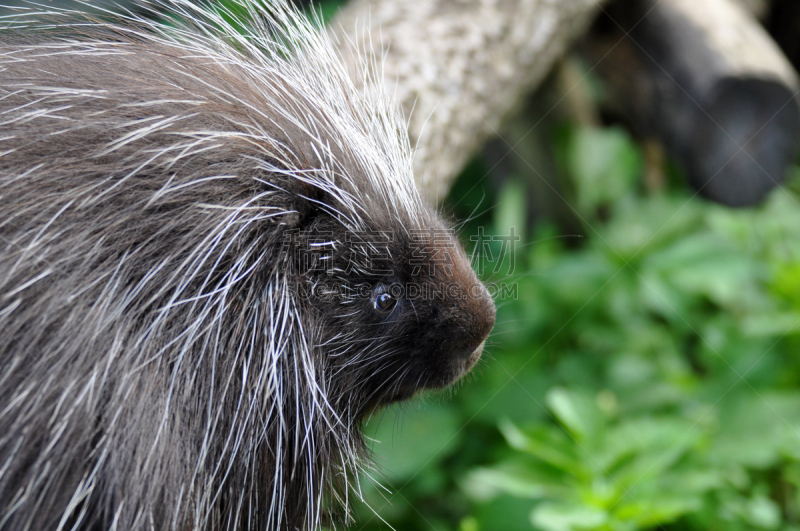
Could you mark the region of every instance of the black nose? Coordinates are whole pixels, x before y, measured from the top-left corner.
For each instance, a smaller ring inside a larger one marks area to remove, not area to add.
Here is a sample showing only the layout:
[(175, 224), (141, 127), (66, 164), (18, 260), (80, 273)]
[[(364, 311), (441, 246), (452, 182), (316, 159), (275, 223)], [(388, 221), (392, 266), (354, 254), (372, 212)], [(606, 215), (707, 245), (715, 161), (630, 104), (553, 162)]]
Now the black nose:
[(494, 326), (496, 318), (496, 309), (493, 301), (487, 291), (483, 296), (470, 300), (466, 305), (465, 311), (469, 316), (456, 330), (455, 336), (449, 341), (451, 355), (456, 358), (469, 358), (486, 339)]

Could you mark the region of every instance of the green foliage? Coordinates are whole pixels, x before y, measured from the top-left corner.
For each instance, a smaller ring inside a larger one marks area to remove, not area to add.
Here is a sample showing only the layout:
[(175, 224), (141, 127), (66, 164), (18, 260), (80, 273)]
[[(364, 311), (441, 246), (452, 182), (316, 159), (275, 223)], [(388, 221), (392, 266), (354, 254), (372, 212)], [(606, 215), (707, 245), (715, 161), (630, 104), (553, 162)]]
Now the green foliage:
[(794, 168), (788, 185), (774, 191), (762, 207), (736, 211), (705, 202), (674, 178), (653, 190), (642, 185), (643, 159), (638, 146), (621, 130), (572, 129), (563, 130), (558, 138), (558, 162), (575, 193), (566, 199), (584, 229), (585, 239), (563, 238), (547, 219), (528, 225), (523, 179), (511, 179), (495, 194), (478, 186), (487, 174), (480, 160), (473, 164), (454, 189), (450, 205), (457, 215), (472, 218), (463, 228), (465, 242), (483, 226), (488, 234), (507, 235), (512, 225), (524, 239), (498, 263), (502, 245), (494, 240), (477, 249), (486, 281), (514, 284), (517, 296), (498, 300), (498, 322), (481, 364), (459, 389), (381, 414), (368, 423), (379, 468), (375, 475), (388, 491), (363, 481), (362, 492), (371, 509), (358, 505), (356, 529), (456, 529), (463, 531), (534, 529), (545, 531), (592, 530), (800, 530), (800, 256), (800, 194), (800, 169)]

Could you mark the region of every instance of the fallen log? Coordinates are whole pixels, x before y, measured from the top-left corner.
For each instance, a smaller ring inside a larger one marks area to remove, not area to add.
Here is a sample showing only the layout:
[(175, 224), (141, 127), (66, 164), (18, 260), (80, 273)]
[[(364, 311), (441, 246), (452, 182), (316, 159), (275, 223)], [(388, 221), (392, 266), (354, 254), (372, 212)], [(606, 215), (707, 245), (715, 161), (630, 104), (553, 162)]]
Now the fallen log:
[(609, 89), (609, 103), (632, 123), (641, 134), (660, 138), (669, 153), (685, 168), (690, 182), (703, 196), (730, 206), (745, 206), (757, 203), (772, 189), (780, 184), (800, 142), (800, 110), (797, 74), (784, 55), (758, 22), (738, 5), (728, 0), (631, 0), (615, 4), (582, 47)]
[(573, 40), (583, 34), (603, 0), (475, 0), (467, 2), (455, 0), (352, 0), (330, 25), (346, 55), (351, 43), (382, 60), (386, 85), (394, 91), (408, 118), (411, 142), (417, 146), (414, 162), (415, 175), (424, 194), (434, 202), (443, 199), (454, 177), (490, 136), (496, 135), (501, 122), (518, 101), (542, 80)]

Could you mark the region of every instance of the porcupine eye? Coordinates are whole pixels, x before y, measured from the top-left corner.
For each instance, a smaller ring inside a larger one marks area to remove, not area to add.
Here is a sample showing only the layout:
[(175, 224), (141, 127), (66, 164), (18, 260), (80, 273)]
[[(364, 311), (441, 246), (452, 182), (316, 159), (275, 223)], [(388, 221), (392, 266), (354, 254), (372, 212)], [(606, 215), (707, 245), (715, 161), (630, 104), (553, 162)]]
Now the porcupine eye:
[(390, 294), (383, 285), (377, 285), (375, 292), (376, 294), (373, 301), (373, 307), (376, 312), (381, 315), (389, 315), (395, 307), (397, 303), (397, 299)]

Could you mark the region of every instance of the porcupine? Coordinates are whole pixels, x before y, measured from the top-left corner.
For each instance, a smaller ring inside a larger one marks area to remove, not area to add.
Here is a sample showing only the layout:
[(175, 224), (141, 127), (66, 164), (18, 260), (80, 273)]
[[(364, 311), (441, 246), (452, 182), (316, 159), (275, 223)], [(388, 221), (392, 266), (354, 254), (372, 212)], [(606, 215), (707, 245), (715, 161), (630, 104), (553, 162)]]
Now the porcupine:
[[(2, 33), (0, 92), (0, 529), (286, 529), (319, 527), (328, 506), (346, 503), (349, 481), (364, 456), (361, 420), (376, 408), (455, 381), (475, 363), (494, 320), (494, 306), (448, 226), (421, 199), (412, 182), (410, 150), (402, 122), (372, 83), (368, 64), (357, 89), (325, 38), (283, 1), (260, 6), (245, 1), (237, 15), (174, 0), (155, 5), (173, 12), (169, 24), (159, 25), (131, 15), (110, 24), (52, 14), (48, 24), (16, 16)], [(240, 37), (238, 16), (249, 20), (254, 34)], [(411, 297), (409, 286), (429, 296)]]
[(320, 526), (332, 506), (346, 506), (350, 482), (366, 454), (360, 423), (374, 409), (453, 382), (472, 367), (494, 322), (494, 305), (448, 225), (422, 200), (413, 183), (410, 148), (402, 121), (374, 81), (375, 66), (365, 65), (355, 84), (324, 35), (282, 0), (263, 5), (243, 1), (235, 13), (173, 0), (138, 7), (173, 13), (165, 25), (130, 14), (109, 23), (50, 12), (46, 23), (35, 12), (12, 17), (0, 35), (0, 498), (0, 529), (310, 529)]

